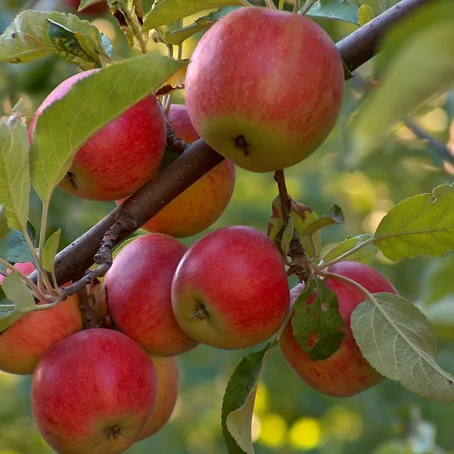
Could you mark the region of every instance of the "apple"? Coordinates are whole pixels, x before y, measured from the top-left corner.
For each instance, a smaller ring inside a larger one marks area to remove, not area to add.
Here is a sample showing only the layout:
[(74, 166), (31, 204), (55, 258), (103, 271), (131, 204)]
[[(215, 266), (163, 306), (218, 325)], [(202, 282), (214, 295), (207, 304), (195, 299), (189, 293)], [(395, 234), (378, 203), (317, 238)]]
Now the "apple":
[[(81, 330), (83, 321), (79, 308), (79, 297), (75, 294), (68, 297), (66, 301), (61, 302), (55, 307), (42, 311), (28, 313), (0, 334), (0, 370), (15, 374), (32, 374), (39, 360), (46, 350), (61, 340)], [(36, 268), (31, 262), (15, 263), (16, 268), (28, 275)], [(5, 276), (0, 275), (0, 285)]]
[(175, 316), (182, 329), (195, 340), (216, 347), (226, 349), (239, 349), (254, 346), (264, 341), (274, 334), (282, 323), (289, 308), (289, 288), (283, 259), (271, 240), (263, 233), (253, 228), (245, 226), (233, 226), (219, 229), (210, 233), (195, 243), (185, 254), (179, 264), (172, 283), (172, 303)]
[(177, 400), (178, 395), (179, 377), (178, 361), (176, 357), (168, 357), (150, 356), (157, 374), (157, 396), (156, 405), (151, 417), (139, 438), (141, 440), (149, 437), (155, 434), (163, 428), (169, 420), (174, 410)]
[(188, 351), (196, 346), (197, 342), (187, 335), (179, 326), (172, 311), (171, 294), (172, 280), (179, 261), (187, 250), (186, 246), (170, 236), (158, 233), (151, 233), (136, 238), (125, 246), (114, 258), (112, 266), (106, 274), (104, 280), (107, 292), (109, 313), (119, 330), (134, 340), (149, 352), (155, 355), (172, 356)]
[[(211, 226), (221, 215), (225, 210), (231, 199), (235, 185), (236, 173), (234, 164), (228, 160), (224, 160), (203, 176), (166, 206), (152, 218), (141, 227), (150, 232), (159, 232), (180, 238), (196, 235)], [(191, 123), (185, 105), (172, 104), (168, 114), (168, 120), (177, 137), (186, 142), (198, 141), (199, 137)], [(120, 204), (126, 199), (116, 202)]]
[[(162, 160), (165, 148), (167, 131), (165, 116), (155, 95), (150, 95), (127, 110), (121, 115), (107, 124), (93, 135), (77, 152), (71, 166), (64, 179), (59, 183), (59, 187), (69, 193), (82, 198), (100, 201), (113, 201), (131, 195), (154, 176)], [(33, 134), (37, 120), (46, 108), (65, 95), (76, 82), (99, 70), (95, 69), (79, 73), (65, 80), (51, 92), (38, 108), (33, 117), (29, 129), (29, 140), (33, 143)]]
[(49, 445), (60, 454), (113, 454), (123, 452), (137, 440), (150, 418), (156, 404), (157, 382), (156, 372), (147, 354), (132, 340), (121, 333), (112, 330), (95, 328), (82, 331), (65, 339), (46, 352), (38, 364), (33, 376), (31, 390), (32, 413), (40, 433)]
[(269, 172), (289, 167), (303, 160), (321, 145), (333, 128), (341, 107), (344, 75), (341, 57), (332, 40), (320, 26), (306, 17), (288, 12), (256, 7), (244, 7), (229, 13), (212, 26), (197, 44), (187, 71), (185, 86), (185, 99), (191, 121), (199, 135), (218, 152), (244, 169), (256, 172)]
[[(280, 339), (280, 349), (289, 367), (310, 386), (322, 393), (334, 397), (347, 397), (355, 395), (379, 383), (383, 378), (365, 359), (355, 341), (350, 326), (350, 317), (354, 309), (366, 299), (363, 293), (356, 287), (342, 280), (327, 276), (324, 281), (328, 288), (334, 291), (338, 299), (340, 315), (346, 323), (345, 337), (340, 347), (335, 353), (325, 360), (312, 361), (307, 352), (299, 346), (293, 334), (291, 321), (288, 322)], [(396, 289), (383, 275), (371, 267), (358, 262), (344, 261), (335, 264), (328, 268), (329, 272), (344, 276), (358, 283), (371, 293), (384, 292), (397, 294)], [(299, 292), (292, 295), (294, 301)]]

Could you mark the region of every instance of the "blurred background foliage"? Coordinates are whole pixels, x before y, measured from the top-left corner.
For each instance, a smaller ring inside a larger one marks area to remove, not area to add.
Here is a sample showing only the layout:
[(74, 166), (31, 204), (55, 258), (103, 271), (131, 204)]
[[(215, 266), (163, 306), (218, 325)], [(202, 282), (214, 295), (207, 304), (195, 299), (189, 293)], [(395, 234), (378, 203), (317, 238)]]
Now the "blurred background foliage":
[[(266, 365), (257, 397), (253, 426), (257, 454), (283, 453), (344, 454), (350, 453), (395, 454), (454, 453), (454, 406), (429, 402), (407, 391), (397, 383), (387, 380), (355, 397), (344, 399), (330, 398), (311, 390), (289, 370), (279, 353), (275, 351)], [(354, 78), (346, 84), (344, 107), (337, 126), (320, 150), (300, 164), (286, 171), (289, 192), (295, 199), (308, 205), (321, 215), (334, 203), (342, 206), (346, 223), (323, 231), (325, 250), (348, 235), (372, 232), (389, 209), (403, 199), (422, 192), (430, 192), (437, 184), (452, 183), (453, 167), (445, 163), (436, 150), (416, 138), (408, 128), (402, 126), (395, 130), (393, 138), (377, 152), (358, 162), (352, 161), (349, 146), (348, 126), (365, 90)], [(129, 453), (208, 454), (225, 452), (220, 427), (220, 408), (225, 387), (229, 377), (245, 352), (220, 351), (209, 347), (200, 346), (180, 357), (181, 379), (179, 400), (171, 421), (159, 434), (132, 447)], [(454, 292), (453, 283), (454, 261), (452, 255), (437, 259), (417, 258), (393, 264), (380, 255), (373, 265), (390, 279), (402, 295), (423, 307), (436, 323), (439, 340), (439, 363), (452, 372), (454, 360)], [(0, 372), (0, 454), (43, 454), (51, 452), (39, 435), (32, 420), (29, 399), (30, 377), (19, 377)], [(7, 113), (20, 96), (33, 111), (55, 86), (79, 69), (53, 56), (23, 65), (0, 64), (0, 112)], [(227, 210), (210, 230), (228, 225), (245, 224), (266, 231), (272, 200), (278, 193), (271, 174), (254, 174), (238, 170), (234, 196)], [(62, 227), (62, 248), (86, 231), (113, 208), (114, 204), (79, 200), (57, 189), (51, 206), (50, 231)], [(453, 116), (454, 98), (446, 93), (430, 101), (413, 120), (441, 143), (449, 143), (449, 131)], [(0, 33), (20, 10), (31, 6), (41, 10), (73, 11), (70, 0), (29, 2), (18, 0), (0, 0)], [(134, 54), (116, 24), (107, 13), (95, 16), (83, 15), (112, 39), (118, 60)], [(336, 42), (354, 30), (356, 26), (344, 22), (321, 20), (321, 24)], [(32, 223), (39, 225), (41, 205), (38, 198), (32, 194)], [(397, 1), (371, 1), (379, 14)], [(183, 57), (189, 57), (196, 43), (197, 36), (184, 43)], [(374, 60), (362, 66), (359, 72), (365, 79), (373, 73)], [(176, 92), (175, 102), (184, 103), (184, 92)], [(150, 49), (166, 52), (164, 46), (151, 43)], [(191, 245), (201, 235), (183, 240)], [(146, 12), (152, 0), (144, 1)], [(188, 25), (195, 17), (183, 21)]]

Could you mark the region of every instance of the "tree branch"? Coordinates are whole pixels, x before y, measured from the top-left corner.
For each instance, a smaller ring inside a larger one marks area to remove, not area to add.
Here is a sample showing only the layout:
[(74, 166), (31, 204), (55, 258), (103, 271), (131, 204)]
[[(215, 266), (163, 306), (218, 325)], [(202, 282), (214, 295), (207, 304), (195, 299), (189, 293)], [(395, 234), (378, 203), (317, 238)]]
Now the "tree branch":
[[(122, 209), (134, 220), (129, 230), (123, 230), (116, 240), (116, 244), (123, 240), (157, 213), (177, 196), (224, 159), (200, 139), (188, 147), (187, 151), (161, 173), (104, 218), (83, 235), (76, 240), (57, 255), (55, 266), (57, 282), (61, 285), (82, 274), (93, 264), (95, 255), (99, 249), (104, 235), (117, 221)], [(351, 72), (375, 55), (380, 38), (385, 34), (391, 25), (405, 17), (424, 4), (428, 4), (432, 0), (402, 0), (402, 1), (342, 40), (337, 45), (340, 55)], [(35, 271), (30, 277), (35, 281), (37, 276)]]

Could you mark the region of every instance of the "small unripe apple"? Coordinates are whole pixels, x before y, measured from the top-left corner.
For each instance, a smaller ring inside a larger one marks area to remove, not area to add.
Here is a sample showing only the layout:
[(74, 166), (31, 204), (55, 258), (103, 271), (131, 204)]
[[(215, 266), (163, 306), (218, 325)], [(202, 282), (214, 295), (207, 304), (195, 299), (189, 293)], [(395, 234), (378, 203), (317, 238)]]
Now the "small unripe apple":
[(136, 238), (124, 247), (113, 260), (113, 264), (105, 276), (104, 281), (107, 292), (109, 313), (115, 323), (122, 332), (134, 340), (150, 353), (155, 355), (172, 356), (188, 351), (196, 346), (197, 342), (187, 335), (179, 326), (172, 311), (171, 294), (172, 280), (179, 261), (187, 250), (186, 246), (168, 235), (153, 233)]
[[(59, 183), (59, 187), (69, 193), (82, 198), (101, 201), (113, 201), (131, 195), (154, 176), (162, 160), (166, 143), (166, 123), (165, 116), (157, 99), (153, 94), (134, 105), (94, 134), (77, 152), (71, 166), (64, 179)], [(67, 79), (54, 89), (37, 109), (30, 124), (29, 131), (29, 139), (32, 144), (36, 121), (44, 110), (67, 93), (73, 84), (99, 70), (95, 69), (77, 74)]]
[[(354, 309), (367, 298), (356, 286), (342, 280), (332, 277), (328, 277), (323, 280), (327, 287), (334, 291), (338, 299), (340, 315), (346, 324), (345, 331), (345, 337), (339, 349), (328, 358), (324, 360), (312, 361), (308, 353), (299, 346), (293, 334), (291, 319), (287, 324), (280, 339), (280, 349), (289, 367), (311, 387), (324, 394), (334, 397), (347, 397), (355, 395), (380, 382), (383, 378), (365, 359), (355, 341), (350, 326), (350, 317)], [(380, 273), (371, 267), (358, 262), (344, 261), (335, 264), (328, 268), (328, 272), (347, 277), (358, 283), (371, 293), (385, 292), (397, 294), (397, 292), (393, 285)], [(292, 294), (293, 302), (302, 290), (301, 286), (298, 291)]]
[(260, 231), (246, 226), (234, 226), (222, 228), (208, 234), (193, 245), (185, 254), (179, 264), (172, 283), (172, 303), (175, 316), (182, 329), (190, 336), (196, 340), (215, 347), (227, 349), (239, 349), (254, 346), (266, 340), (276, 332), (286, 316), (289, 306), (289, 290), (284, 262), (279, 252), (270, 239)]
[[(203, 176), (167, 205), (141, 227), (150, 232), (158, 232), (181, 238), (196, 235), (211, 226), (223, 214), (231, 199), (235, 185), (236, 173), (234, 164), (228, 160), (224, 160)], [(168, 120), (177, 137), (186, 142), (196, 141), (199, 137), (190, 121), (185, 105), (172, 104), (168, 113)], [(124, 201), (120, 200), (118, 204)]]
[[(0, 370), (15, 374), (32, 374), (39, 360), (46, 350), (61, 340), (81, 330), (83, 322), (79, 306), (79, 300), (76, 293), (56, 306), (47, 310), (28, 313), (0, 334)], [(27, 275), (34, 271), (35, 267), (31, 262), (24, 262), (13, 265), (22, 272)], [(5, 277), (0, 275), (0, 285)]]
[(269, 172), (291, 166), (303, 160), (319, 147), (332, 130), (339, 114), (342, 97), (344, 75), (341, 57), (333, 41), (321, 27), (303, 15), (259, 7), (246, 7), (237, 9), (225, 16), (210, 28), (197, 45), (188, 68), (185, 83), (185, 99), (191, 121), (199, 135), (215, 150), (241, 167), (254, 172)]
[(157, 396), (156, 405), (151, 417), (140, 436), (140, 440), (150, 437), (160, 431), (167, 423), (172, 415), (177, 401), (179, 382), (179, 375), (178, 362), (176, 357), (170, 357), (150, 356), (157, 374)]
[(156, 372), (147, 354), (132, 340), (121, 333), (106, 329), (88, 329), (67, 338), (48, 350), (38, 364), (33, 376), (31, 391), (31, 400), (33, 416), (40, 432), (48, 444), (60, 454), (115, 454), (123, 452), (137, 440), (150, 418), (156, 404), (157, 382)]

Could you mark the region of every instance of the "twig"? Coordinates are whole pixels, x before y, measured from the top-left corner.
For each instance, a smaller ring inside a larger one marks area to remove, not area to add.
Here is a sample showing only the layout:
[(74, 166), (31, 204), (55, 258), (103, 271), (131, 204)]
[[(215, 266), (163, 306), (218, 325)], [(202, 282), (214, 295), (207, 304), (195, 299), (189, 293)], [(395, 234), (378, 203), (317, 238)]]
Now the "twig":
[(285, 221), (288, 221), (291, 215), (291, 199), (288, 194), (286, 184), (285, 178), (283, 170), (279, 170), (274, 173), (274, 178), (278, 186), (279, 194), (282, 210), (283, 216)]
[(425, 131), (417, 124), (412, 120), (405, 121), (405, 126), (409, 129), (419, 138), (427, 142), (431, 148), (437, 152), (444, 161), (454, 164), (454, 156), (446, 146), (441, 142), (437, 140), (432, 136)]

